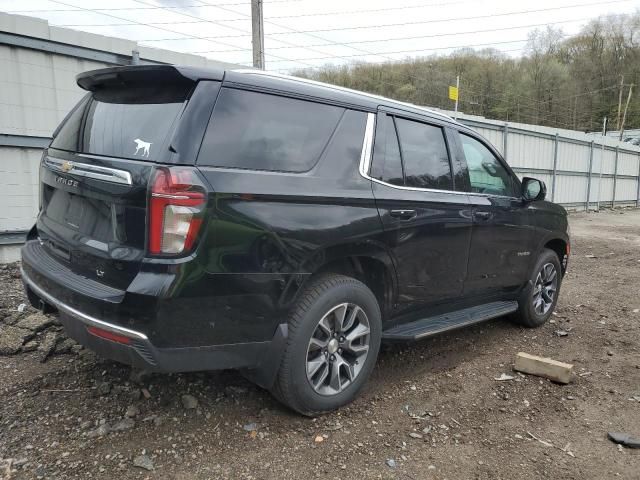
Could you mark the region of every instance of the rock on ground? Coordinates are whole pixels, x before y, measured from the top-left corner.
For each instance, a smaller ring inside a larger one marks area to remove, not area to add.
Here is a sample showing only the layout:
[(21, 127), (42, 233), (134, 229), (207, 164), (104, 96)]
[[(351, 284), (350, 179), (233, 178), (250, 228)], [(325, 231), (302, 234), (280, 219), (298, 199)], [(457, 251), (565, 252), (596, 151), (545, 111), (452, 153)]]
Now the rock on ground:
[(139, 415), (140, 411), (138, 407), (134, 405), (130, 405), (126, 410), (125, 413), (125, 417), (129, 418), (133, 418)]
[(14, 326), (5, 326), (0, 329), (0, 355), (11, 355), (19, 352), (24, 342), (32, 336), (31, 332), (25, 330)]
[(54, 331), (50, 331), (45, 333), (39, 347), (40, 355), (40, 361), (45, 362), (50, 355), (55, 351), (57, 343), (61, 339), (58, 333)]
[(132, 429), (135, 425), (135, 421), (133, 419), (129, 418), (124, 418), (113, 425), (111, 429), (113, 431), (123, 431)]
[(198, 407), (198, 401), (195, 397), (191, 395), (185, 394), (186, 395), (182, 395), (181, 400), (183, 407), (188, 410), (195, 409)]
[(73, 347), (77, 345), (75, 341), (71, 339), (68, 338), (63, 340), (56, 344), (55, 351), (56, 354), (68, 353), (72, 351)]
[(54, 323), (52, 319), (48, 317), (41, 313), (34, 313), (36, 314), (29, 315), (23, 318), (17, 322), (16, 326), (24, 329), (33, 331), (38, 332), (43, 330), (53, 325)]
[(110, 431), (111, 430), (109, 425), (105, 423), (105, 424), (100, 425), (99, 427), (94, 430), (90, 431), (87, 433), (87, 437), (92, 438), (101, 437), (107, 435)]
[(133, 460), (133, 465), (139, 468), (145, 469), (149, 471), (153, 471), (154, 467), (152, 460), (146, 455), (142, 455), (135, 457)]

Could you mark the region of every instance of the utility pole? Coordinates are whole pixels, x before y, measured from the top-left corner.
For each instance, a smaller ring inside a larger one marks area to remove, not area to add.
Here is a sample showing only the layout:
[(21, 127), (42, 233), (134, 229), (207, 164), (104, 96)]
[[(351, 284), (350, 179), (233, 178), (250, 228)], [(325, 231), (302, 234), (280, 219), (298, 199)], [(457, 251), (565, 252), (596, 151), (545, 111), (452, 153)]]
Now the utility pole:
[(620, 133), (619, 140), (622, 141), (624, 132), (624, 127), (628, 108), (632, 94), (632, 90), (634, 86), (634, 84), (630, 84), (627, 98), (625, 106), (620, 129)]
[(603, 168), (604, 164), (605, 152), (605, 139), (607, 131), (608, 119), (606, 116), (603, 119), (602, 133), (601, 150), (600, 165), (599, 169), (598, 192), (596, 207), (596, 211), (600, 211), (600, 201), (601, 187)]
[(619, 98), (617, 114), (616, 130), (620, 130), (621, 116), (621, 111), (622, 99), (624, 84), (624, 75), (622, 75), (621, 78), (619, 93)]
[(265, 68), (264, 41), (263, 3), (263, 0), (251, 0), (252, 35), (253, 65), (256, 68), (264, 70)]

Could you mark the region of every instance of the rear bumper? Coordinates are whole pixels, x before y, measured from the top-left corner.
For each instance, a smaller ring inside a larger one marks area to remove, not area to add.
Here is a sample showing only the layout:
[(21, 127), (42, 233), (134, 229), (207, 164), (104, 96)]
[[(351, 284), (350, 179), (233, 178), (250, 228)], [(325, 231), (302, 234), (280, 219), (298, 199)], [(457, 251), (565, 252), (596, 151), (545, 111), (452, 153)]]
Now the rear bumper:
[[(279, 325), (271, 341), (240, 343), (206, 346), (171, 348), (157, 348), (149, 339), (145, 333), (116, 324), (86, 313), (56, 297), (35, 281), (25, 270), (21, 268), (22, 279), (30, 302), (38, 309), (46, 305), (58, 311), (62, 322), (69, 337), (103, 357), (151, 371), (162, 372), (178, 372), (229, 369), (244, 369), (253, 370), (253, 376), (258, 384), (268, 388), (275, 377), (286, 341), (287, 333), (286, 324)], [(89, 328), (94, 328), (126, 338), (126, 344), (119, 341), (113, 341), (91, 333)]]

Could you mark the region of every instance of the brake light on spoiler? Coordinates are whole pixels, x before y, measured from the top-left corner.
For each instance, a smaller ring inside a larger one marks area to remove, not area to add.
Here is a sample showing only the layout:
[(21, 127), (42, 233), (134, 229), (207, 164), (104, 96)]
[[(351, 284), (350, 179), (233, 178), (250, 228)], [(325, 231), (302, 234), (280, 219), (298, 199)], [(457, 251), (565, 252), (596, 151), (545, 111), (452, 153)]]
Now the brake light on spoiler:
[(182, 167), (161, 167), (155, 169), (152, 177), (149, 204), (149, 253), (159, 255), (174, 255), (188, 253), (193, 247), (197, 238), (202, 222), (202, 215), (206, 201), (206, 190), (193, 169)]

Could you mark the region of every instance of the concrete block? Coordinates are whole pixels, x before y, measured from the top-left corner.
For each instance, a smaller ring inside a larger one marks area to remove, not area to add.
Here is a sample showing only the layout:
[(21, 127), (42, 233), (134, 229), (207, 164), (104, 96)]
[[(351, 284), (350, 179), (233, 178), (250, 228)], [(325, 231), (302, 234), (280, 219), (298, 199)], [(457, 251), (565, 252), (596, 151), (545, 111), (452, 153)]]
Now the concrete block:
[(564, 384), (570, 383), (573, 378), (573, 365), (557, 361), (552, 359), (540, 357), (521, 352), (517, 354), (514, 370), (538, 376), (544, 377), (556, 382)]

